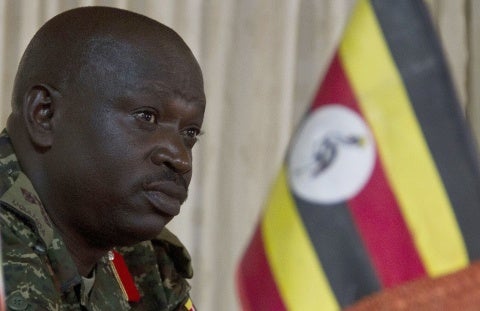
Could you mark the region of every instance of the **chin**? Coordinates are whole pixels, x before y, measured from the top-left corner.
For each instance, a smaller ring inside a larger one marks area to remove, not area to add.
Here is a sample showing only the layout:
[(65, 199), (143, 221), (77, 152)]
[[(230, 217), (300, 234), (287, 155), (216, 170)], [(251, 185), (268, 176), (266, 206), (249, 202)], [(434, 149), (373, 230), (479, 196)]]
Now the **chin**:
[(140, 223), (135, 226), (129, 227), (125, 232), (124, 236), (129, 245), (135, 244), (144, 241), (153, 239), (159, 235), (166, 225), (170, 222), (173, 217), (168, 217), (170, 218), (165, 218), (160, 221), (145, 221)]

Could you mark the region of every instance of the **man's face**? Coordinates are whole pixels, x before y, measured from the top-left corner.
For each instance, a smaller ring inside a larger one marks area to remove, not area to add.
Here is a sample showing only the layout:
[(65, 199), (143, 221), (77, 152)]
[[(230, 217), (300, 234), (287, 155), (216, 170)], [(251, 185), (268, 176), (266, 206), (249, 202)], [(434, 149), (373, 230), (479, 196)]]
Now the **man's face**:
[(55, 135), (49, 158), (50, 183), (56, 187), (55, 192), (63, 204), (61, 217), (75, 230), (92, 243), (110, 245), (127, 244), (154, 237), (180, 210), (180, 205), (185, 201), (192, 173), (192, 150), (202, 125), (205, 106), (205, 99), (200, 69), (192, 59), (175, 57), (165, 64), (165, 57), (158, 56), (150, 51), (138, 56), (123, 52), (115, 53), (112, 59), (96, 61), (97, 66), (108, 69), (83, 68), (82, 81), (61, 98), (61, 104), (54, 127)]

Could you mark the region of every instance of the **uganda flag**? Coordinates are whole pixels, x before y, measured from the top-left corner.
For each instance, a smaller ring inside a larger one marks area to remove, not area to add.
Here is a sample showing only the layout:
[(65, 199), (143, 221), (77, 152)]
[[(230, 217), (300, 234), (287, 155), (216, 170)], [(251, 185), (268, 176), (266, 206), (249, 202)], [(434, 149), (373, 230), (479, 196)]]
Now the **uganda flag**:
[[(440, 47), (423, 3), (416, 0), (359, 0), (348, 23), (340, 44), (309, 110), (291, 142), (285, 164), (276, 181), (258, 227), (240, 263), (237, 273), (237, 286), (244, 311), (272, 311), (339, 310), (353, 305), (363, 298), (420, 280), (436, 280), (464, 270), (480, 257), (480, 175), (474, 146), (456, 97)], [(475, 288), (480, 289), (480, 275)], [(430, 291), (422, 291), (427, 297)]]

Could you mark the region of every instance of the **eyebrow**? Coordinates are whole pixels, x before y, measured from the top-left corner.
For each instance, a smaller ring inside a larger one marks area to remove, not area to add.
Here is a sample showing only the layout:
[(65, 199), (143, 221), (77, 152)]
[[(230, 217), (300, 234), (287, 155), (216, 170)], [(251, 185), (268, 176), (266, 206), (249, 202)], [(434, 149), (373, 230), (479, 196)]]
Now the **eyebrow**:
[(199, 103), (205, 105), (206, 101), (205, 96), (200, 97), (191, 95), (186, 93), (179, 89), (173, 89), (169, 87), (164, 83), (160, 81), (147, 81), (147, 83), (143, 85), (138, 86), (135, 91), (145, 92), (159, 97), (164, 97), (168, 98), (169, 97), (173, 98), (176, 97), (180, 97), (184, 99), (188, 102), (192, 102)]
[(172, 89), (160, 81), (148, 81), (144, 84), (140, 85), (135, 88), (134, 91), (138, 91), (148, 93), (159, 96), (173, 96), (175, 93)]

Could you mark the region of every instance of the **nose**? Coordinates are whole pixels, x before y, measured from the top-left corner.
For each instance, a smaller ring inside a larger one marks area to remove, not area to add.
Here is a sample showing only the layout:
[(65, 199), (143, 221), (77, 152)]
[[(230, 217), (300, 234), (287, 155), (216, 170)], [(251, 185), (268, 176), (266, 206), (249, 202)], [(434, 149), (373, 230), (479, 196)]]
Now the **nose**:
[(190, 172), (192, 169), (192, 163), (191, 150), (184, 144), (183, 139), (179, 134), (173, 135), (173, 133), (170, 137), (165, 139), (161, 142), (157, 144), (151, 155), (151, 161), (156, 165), (164, 165), (170, 168), (176, 172), (180, 174), (184, 174)]

